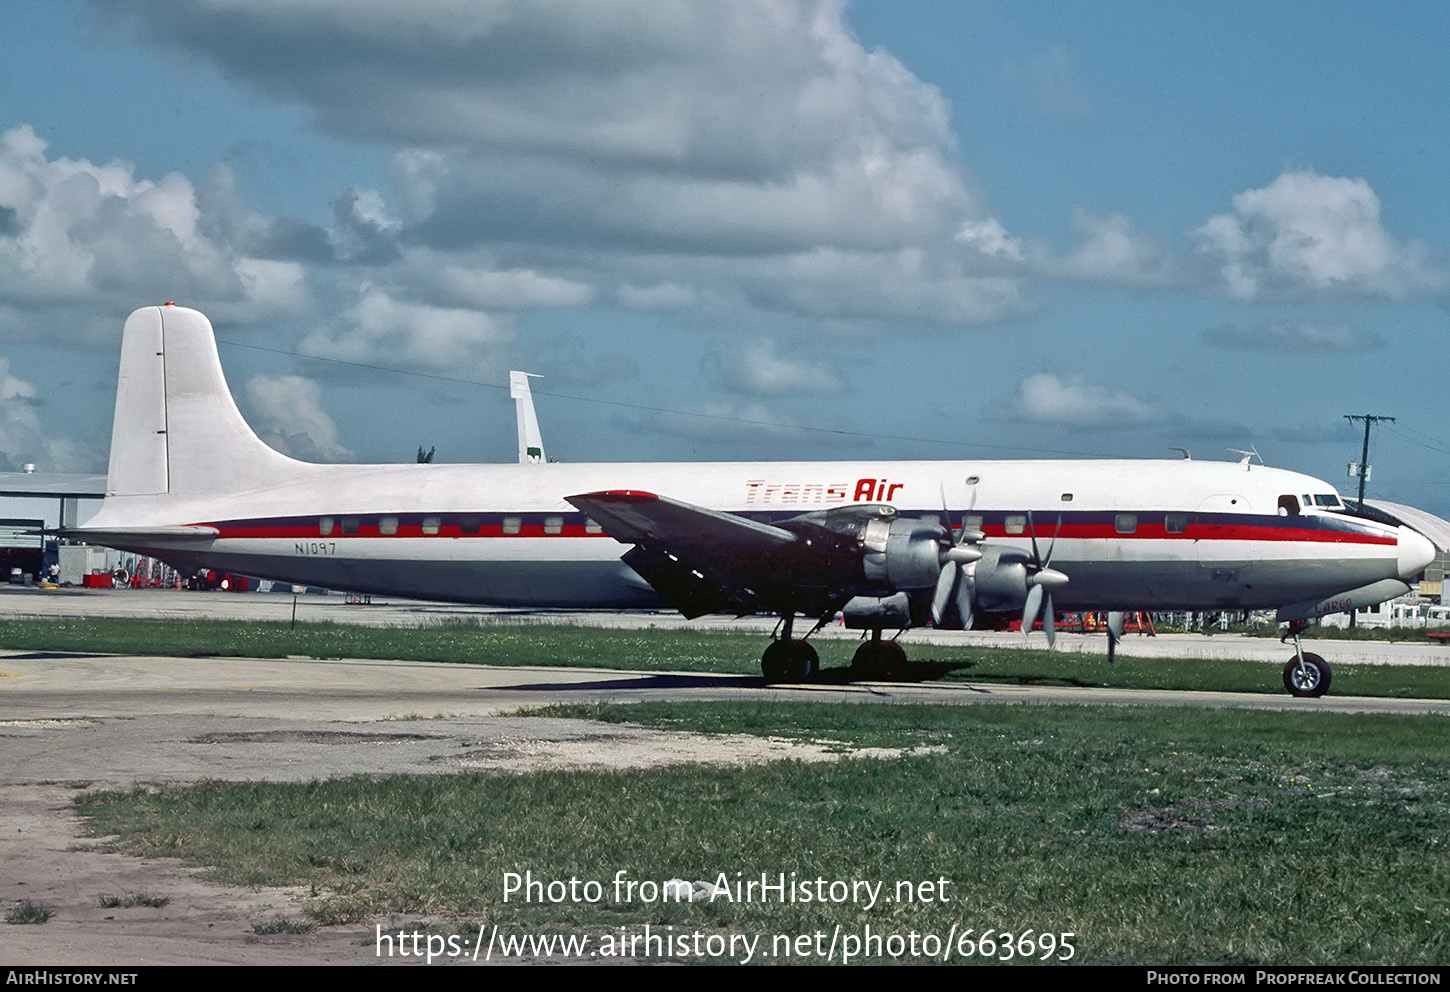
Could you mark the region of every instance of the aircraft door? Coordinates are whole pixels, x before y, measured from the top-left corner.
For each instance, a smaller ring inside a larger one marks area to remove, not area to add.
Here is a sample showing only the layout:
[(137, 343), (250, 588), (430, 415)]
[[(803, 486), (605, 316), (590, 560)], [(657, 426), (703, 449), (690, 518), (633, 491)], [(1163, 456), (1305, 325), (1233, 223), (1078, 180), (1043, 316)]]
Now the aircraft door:
[(1243, 530), (1253, 509), (1249, 499), (1239, 494), (1215, 494), (1203, 500), (1193, 523), (1193, 529), (1197, 535), (1195, 544), (1201, 576), (1212, 581), (1216, 589), (1241, 587), (1250, 582), (1256, 558), (1255, 544)]

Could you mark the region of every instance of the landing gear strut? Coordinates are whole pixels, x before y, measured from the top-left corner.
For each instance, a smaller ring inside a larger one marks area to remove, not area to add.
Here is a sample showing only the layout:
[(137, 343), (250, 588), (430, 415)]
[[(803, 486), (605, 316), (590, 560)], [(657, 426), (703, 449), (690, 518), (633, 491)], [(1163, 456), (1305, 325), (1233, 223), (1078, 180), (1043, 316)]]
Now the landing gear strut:
[(1320, 655), (1303, 652), (1300, 635), (1307, 625), (1305, 620), (1290, 621), (1288, 633), (1280, 641), (1292, 636), (1295, 649), (1295, 658), (1290, 660), (1283, 669), (1283, 680), (1286, 690), (1295, 697), (1312, 698), (1323, 696), (1329, 689), (1332, 676), (1331, 668)]
[(872, 680), (896, 681), (905, 677), (908, 663), (904, 649), (894, 641), (883, 641), (880, 627), (871, 630), (871, 639), (861, 644), (853, 656), (851, 667), (853, 677)]
[(783, 628), (779, 637), (766, 648), (761, 659), (762, 673), (767, 684), (808, 682), (817, 673), (819, 666), (818, 654), (812, 646), (803, 640), (793, 640), (791, 636), (794, 619), (793, 615), (783, 615)]

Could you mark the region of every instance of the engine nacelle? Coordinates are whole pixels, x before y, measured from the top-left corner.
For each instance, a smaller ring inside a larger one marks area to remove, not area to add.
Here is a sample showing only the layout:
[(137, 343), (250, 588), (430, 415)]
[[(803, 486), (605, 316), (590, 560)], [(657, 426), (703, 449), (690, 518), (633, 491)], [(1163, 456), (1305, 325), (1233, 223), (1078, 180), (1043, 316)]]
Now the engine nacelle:
[(982, 559), (968, 566), (972, 590), (972, 600), (975, 609), (988, 612), (1021, 611), (1027, 599), (1029, 574), (1027, 555), (1015, 550), (987, 546), (982, 549)]
[(908, 595), (903, 591), (890, 596), (882, 597), (855, 596), (841, 610), (846, 628), (853, 629), (905, 629), (913, 624), (912, 610)]
[(861, 541), (864, 548), (863, 567), (867, 580), (886, 584), (896, 590), (914, 590), (935, 587), (942, 568), (942, 553), (945, 531), (940, 525), (916, 519), (898, 518), (890, 521), (882, 519), (871, 520), (864, 526)]

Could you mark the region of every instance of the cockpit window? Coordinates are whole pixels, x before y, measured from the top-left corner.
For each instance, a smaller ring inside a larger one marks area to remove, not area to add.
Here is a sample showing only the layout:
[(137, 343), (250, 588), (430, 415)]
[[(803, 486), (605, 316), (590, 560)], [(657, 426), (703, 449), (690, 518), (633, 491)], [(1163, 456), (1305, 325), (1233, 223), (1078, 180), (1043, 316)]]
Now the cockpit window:
[(1337, 494), (1315, 494), (1315, 504), (1320, 507), (1337, 508), (1341, 507), (1342, 503)]
[(1290, 494), (1280, 495), (1278, 502), (1278, 506), (1280, 510), (1288, 514), (1296, 515), (1301, 512), (1299, 500), (1295, 495)]

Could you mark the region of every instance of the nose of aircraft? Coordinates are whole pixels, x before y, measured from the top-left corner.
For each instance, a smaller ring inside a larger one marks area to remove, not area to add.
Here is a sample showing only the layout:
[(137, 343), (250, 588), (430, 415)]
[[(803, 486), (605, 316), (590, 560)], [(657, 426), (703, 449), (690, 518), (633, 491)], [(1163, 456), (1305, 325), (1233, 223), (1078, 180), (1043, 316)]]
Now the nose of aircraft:
[(1437, 552), (1435, 546), (1422, 534), (1402, 525), (1398, 527), (1398, 540), (1397, 561), (1400, 578), (1405, 581), (1411, 581), (1435, 559)]

